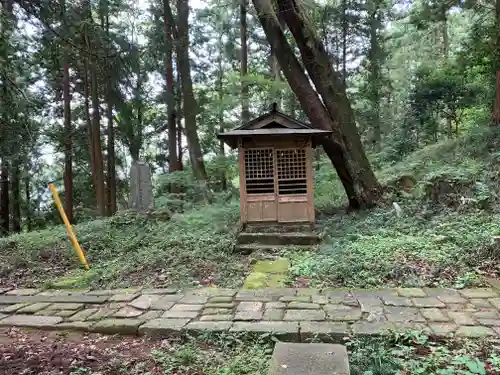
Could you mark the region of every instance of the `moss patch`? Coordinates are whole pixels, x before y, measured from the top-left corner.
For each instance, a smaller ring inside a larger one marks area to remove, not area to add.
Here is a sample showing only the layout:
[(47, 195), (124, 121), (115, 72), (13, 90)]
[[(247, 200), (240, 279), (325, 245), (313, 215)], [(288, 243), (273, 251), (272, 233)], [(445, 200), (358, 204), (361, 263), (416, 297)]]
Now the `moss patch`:
[(288, 259), (281, 258), (273, 261), (258, 261), (254, 264), (252, 272), (247, 277), (243, 286), (244, 289), (273, 288), (283, 287), (287, 279), (287, 274), (290, 264)]

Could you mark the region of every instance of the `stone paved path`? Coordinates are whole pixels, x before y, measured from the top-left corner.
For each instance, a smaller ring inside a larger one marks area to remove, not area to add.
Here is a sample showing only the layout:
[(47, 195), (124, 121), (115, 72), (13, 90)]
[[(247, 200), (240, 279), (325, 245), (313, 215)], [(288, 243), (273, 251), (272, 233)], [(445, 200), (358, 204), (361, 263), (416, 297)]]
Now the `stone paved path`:
[(53, 329), (70, 329), (104, 333), (136, 334), (158, 336), (227, 331), (236, 332), (272, 333), (283, 340), (303, 342), (315, 337), (334, 342), (349, 334), (376, 335), (392, 330), (423, 329), (438, 335), (454, 334), (467, 337), (500, 336), (500, 290), (486, 288), (457, 290), (449, 289), (424, 289), (414, 288), (369, 290), (259, 289), (255, 290), (206, 288), (179, 292), (175, 289), (134, 289), (90, 291), (44, 291), (32, 289), (0, 290), (0, 326), (14, 326)]

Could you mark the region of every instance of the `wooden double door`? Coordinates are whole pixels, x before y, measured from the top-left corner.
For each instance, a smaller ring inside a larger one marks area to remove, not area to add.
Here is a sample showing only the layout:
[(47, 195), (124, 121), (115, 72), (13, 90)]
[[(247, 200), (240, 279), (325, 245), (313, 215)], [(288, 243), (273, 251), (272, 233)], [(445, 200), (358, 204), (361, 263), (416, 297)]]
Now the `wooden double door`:
[(244, 184), (243, 204), (242, 221), (249, 223), (269, 222), (288, 223), (314, 222), (314, 208), (312, 186), (312, 157), (311, 146), (304, 147), (278, 148), (273, 147), (251, 148), (243, 150)]

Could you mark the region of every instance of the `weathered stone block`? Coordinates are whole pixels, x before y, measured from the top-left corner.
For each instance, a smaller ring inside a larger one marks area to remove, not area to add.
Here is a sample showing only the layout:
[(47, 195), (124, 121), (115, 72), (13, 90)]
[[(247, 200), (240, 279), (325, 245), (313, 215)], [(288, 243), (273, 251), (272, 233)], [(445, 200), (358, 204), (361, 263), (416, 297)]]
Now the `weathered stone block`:
[(475, 318), (482, 319), (500, 319), (500, 314), (497, 310), (493, 309), (488, 309), (484, 308), (477, 311), (472, 313), (472, 314)]
[(495, 298), (499, 296), (499, 292), (491, 288), (476, 288), (472, 289), (465, 289), (458, 291), (466, 298), (472, 299), (479, 298)]
[(117, 311), (113, 314), (114, 317), (119, 318), (130, 318), (137, 317), (143, 314), (144, 310), (137, 309), (133, 307), (128, 306), (121, 309)]
[(328, 320), (337, 321), (356, 321), (361, 319), (362, 314), (361, 310), (362, 309), (349, 307), (349, 309), (347, 310), (332, 310), (334, 309), (327, 310), (327, 315), (326, 319)]
[(500, 298), (492, 298), (488, 300), (497, 310), (500, 310)]
[(344, 337), (349, 334), (349, 329), (347, 323), (318, 322), (299, 322), (299, 329), (301, 342), (312, 341), (310, 340), (318, 339), (324, 342), (338, 342)]
[(351, 327), (352, 331), (355, 335), (359, 334), (360, 335), (367, 335), (371, 336), (386, 335), (390, 333), (390, 330), (393, 330), (395, 327), (393, 323), (387, 322), (375, 322), (371, 323), (367, 322), (356, 322)]
[(231, 326), (230, 332), (246, 332), (259, 334), (268, 333), (272, 334), (279, 338), (283, 340), (292, 341), (298, 341), (298, 322), (268, 322), (262, 321), (260, 322), (234, 322), (232, 328)]
[(238, 306), (237, 307), (237, 311), (245, 311), (256, 312), (261, 311), (263, 307), (263, 303), (261, 302), (240, 302)]
[(269, 375), (348, 375), (350, 374), (346, 348), (340, 345), (324, 344), (305, 344), (277, 343), (274, 350), (270, 364)]
[(41, 289), (29, 288), (25, 288), (23, 289), (16, 289), (8, 291), (5, 294), (9, 296), (32, 296), (37, 294), (41, 292), (42, 291)]
[(402, 297), (398, 297), (389, 296), (381, 298), (386, 306), (399, 306), (410, 307), (414, 306), (412, 302), (409, 298)]
[(288, 305), (288, 309), (311, 309), (315, 310), (320, 309), (320, 305), (315, 303), (311, 303), (295, 302), (290, 302)]
[(450, 318), (446, 315), (442, 309), (434, 308), (424, 308), (420, 310), (421, 314), (429, 321), (434, 322), (445, 322), (450, 321)]
[(155, 294), (143, 294), (129, 303), (129, 307), (130, 306), (134, 308), (142, 310), (146, 310), (150, 308), (153, 304), (153, 303), (158, 301), (161, 297), (161, 295)]
[(12, 315), (0, 320), (0, 326), (15, 326), (37, 328), (55, 328), (55, 326), (63, 321), (63, 318), (54, 316), (47, 316), (25, 315)]
[(169, 310), (162, 315), (162, 318), (173, 319), (184, 319), (188, 318), (191, 319), (195, 318), (199, 315), (199, 311), (194, 311), (174, 310)]
[(312, 298), (312, 302), (318, 304), (326, 304), (330, 302), (328, 298), (328, 297), (320, 295), (313, 295)]
[(412, 300), (415, 306), (421, 308), (442, 308), (446, 307), (446, 305), (435, 297), (427, 297), (425, 298), (413, 298)]
[(224, 296), (217, 296), (213, 297), (210, 297), (208, 301), (208, 302), (213, 303), (231, 303), (233, 302), (233, 298), (232, 297)]
[(285, 309), (286, 307), (286, 303), (280, 302), (269, 302), (265, 304), (265, 309), (273, 309), (271, 310), (278, 309)]
[(108, 296), (126, 294), (133, 294), (137, 293), (142, 289), (138, 288), (123, 288), (119, 289), (115, 289), (97, 290), (88, 291), (86, 294), (92, 296)]
[(74, 321), (76, 322), (67, 321), (65, 322), (60, 323), (54, 328), (59, 329), (65, 330), (82, 331), (90, 331), (91, 327), (94, 323), (94, 322)]
[(169, 310), (172, 311), (192, 311), (197, 312), (201, 311), (204, 307), (205, 306), (200, 304), (198, 305), (180, 304), (176, 304)]
[(283, 319), (285, 321), (320, 321), (325, 320), (325, 312), (321, 310), (286, 310), (285, 315)]
[(160, 318), (158, 319), (154, 319), (140, 326), (138, 330), (139, 334), (151, 336), (156, 337), (163, 337), (175, 335), (180, 335), (182, 329), (185, 325), (189, 323), (190, 319), (166, 319)]
[(207, 302), (209, 297), (207, 296), (192, 294), (188, 294), (179, 300), (179, 303), (184, 304), (203, 304)]
[(311, 296), (284, 296), (279, 298), (279, 301), (284, 302), (302, 302), (306, 303), (311, 302)]
[(407, 308), (399, 307), (386, 307), (385, 310), (385, 315), (389, 322), (425, 322), (425, 320), (420, 313), (418, 309), (414, 308), (406, 307)]
[(160, 295), (175, 294), (178, 292), (178, 288), (174, 287), (169, 287), (171, 288), (160, 288), (148, 289), (144, 289), (142, 290), (142, 294), (147, 295)]
[(283, 319), (284, 315), (284, 310), (282, 309), (266, 309), (263, 315), (262, 320), (267, 321), (280, 321)]
[(253, 321), (262, 319), (263, 313), (262, 311), (237, 311), (234, 318), (235, 321)]
[(491, 328), (482, 326), (462, 326), (461, 328), (460, 326), (456, 332), (457, 337), (458, 336), (469, 337), (476, 337), (495, 336), (496, 334)]
[(500, 327), (500, 319), (478, 319), (479, 323), (480, 324), (485, 326)]
[(200, 317), (200, 321), (229, 321), (229, 322), (233, 320), (233, 315), (204, 315)]
[(18, 304), (10, 305), (3, 305), (5, 306), (0, 309), (0, 312), (7, 313), (13, 313), (16, 311), (29, 305), (29, 303), (16, 303)]
[(87, 318), (86, 320), (91, 321), (100, 320), (111, 316), (118, 310), (105, 307), (102, 308), (98, 309), (95, 313), (88, 317)]
[(422, 288), (398, 288), (397, 291), (398, 291), (398, 295), (402, 297), (426, 297), (427, 295)]
[(207, 308), (202, 311), (202, 315), (231, 315), (232, 313), (232, 309), (227, 309)]
[(83, 303), (53, 303), (50, 308), (56, 310), (79, 310), (85, 307)]
[(123, 294), (119, 294), (113, 295), (109, 298), (108, 302), (129, 302), (133, 300), (139, 296), (139, 293), (127, 293)]
[(230, 321), (198, 321), (196, 322), (192, 322), (187, 324), (183, 329), (184, 330), (191, 334), (195, 333), (216, 332), (221, 332), (228, 331), (231, 327), (233, 323)]
[(235, 305), (236, 307), (236, 302), (233, 302), (229, 303), (207, 303), (205, 304), (205, 308), (221, 308), (230, 309), (234, 308)]
[(444, 323), (440, 324), (432, 323), (429, 326), (433, 334), (443, 337), (443, 336), (447, 336), (452, 333), (456, 331), (458, 327), (456, 324)]
[(45, 309), (51, 305), (50, 303), (34, 303), (36, 304), (31, 304), (18, 310), (17, 313), (22, 314), (33, 314), (41, 310)]
[(92, 308), (90, 309), (86, 309), (78, 312), (74, 315), (72, 316), (68, 319), (66, 320), (73, 322), (82, 321), (86, 320), (89, 316), (93, 315), (100, 310), (96, 308)]
[(112, 318), (110, 319), (105, 319), (97, 322), (91, 327), (91, 331), (96, 332), (110, 334), (136, 334), (139, 326), (144, 322), (139, 319), (116, 319)]
[(473, 326), (477, 324), (476, 320), (475, 320), (471, 314), (472, 313), (464, 312), (448, 311), (450, 312), (447, 312), (448, 315), (457, 325), (462, 326)]
[(142, 315), (139, 315), (141, 316), (137, 318), (143, 321), (143, 322), (148, 321), (154, 319), (160, 318), (162, 314), (162, 311), (158, 310), (151, 310), (146, 312)]
[(492, 308), (492, 306), (489, 301), (488, 299), (470, 299), (469, 302), (472, 305), (477, 309), (486, 308)]

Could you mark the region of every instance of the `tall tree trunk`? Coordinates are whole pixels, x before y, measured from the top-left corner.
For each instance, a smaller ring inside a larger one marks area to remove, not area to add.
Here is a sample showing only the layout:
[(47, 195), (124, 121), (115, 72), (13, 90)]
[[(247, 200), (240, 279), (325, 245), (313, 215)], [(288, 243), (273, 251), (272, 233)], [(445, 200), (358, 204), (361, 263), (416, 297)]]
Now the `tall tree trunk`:
[(188, 0), (177, 0), (178, 14), (178, 21), (177, 26), (179, 39), (177, 45), (177, 61), (178, 69), (181, 79), (185, 125), (185, 130), (190, 158), (194, 174), (196, 179), (202, 181), (207, 181), (207, 176), (203, 159), (202, 151), (197, 132), (197, 122), (196, 118), (198, 110), (197, 103), (194, 95), (191, 75), (191, 71), (189, 55), (189, 42), (188, 29), (189, 7)]
[(20, 164), (17, 159), (13, 164), (12, 177), (11, 186), (12, 198), (11, 202), (12, 208), (12, 228), (13, 232), (17, 233), (21, 233), (21, 210), (20, 181)]
[(250, 122), (249, 99), (249, 94), (247, 77), (248, 73), (248, 48), (247, 35), (248, 31), (247, 20), (247, 16), (248, 0), (241, 0), (240, 9), (240, 40), (241, 44), (240, 61), (240, 68), (241, 90), (241, 98), (242, 108), (241, 117), (242, 123)]
[(382, 136), (381, 127), (381, 116), (380, 112), (381, 92), (381, 63), (380, 59), (382, 54), (379, 38), (378, 31), (383, 27), (379, 18), (379, 3), (374, 1), (374, 8), (370, 16), (370, 25), (369, 29), (370, 41), (370, 49), (368, 54), (369, 66), (369, 79), (368, 77), (370, 99), (372, 107), (370, 120), (373, 134), (372, 135), (372, 143), (376, 151), (380, 152), (381, 148), (381, 140)]
[[(63, 47), (62, 63), (63, 69), (63, 83), (62, 81), (63, 101), (64, 127), (64, 162), (65, 166), (64, 173), (64, 209), (70, 223), (73, 223), (73, 187), (72, 164), (72, 136), (71, 113), (70, 85), (69, 64), (69, 45), (67, 41), (65, 41)], [(63, 29), (66, 33), (68, 29), (66, 15), (66, 5), (65, 0), (61, 0), (60, 5), (62, 16)]]
[(10, 228), (9, 195), (9, 164), (7, 158), (3, 156), (0, 168), (0, 235), (5, 236), (9, 234)]
[[(104, 176), (103, 157), (101, 145), (101, 134), (100, 123), (101, 119), (100, 114), (100, 105), (98, 87), (97, 69), (95, 59), (95, 57), (91, 57), (89, 63), (91, 101), (92, 107), (92, 146), (94, 156), (95, 184), (96, 198), (99, 212), (101, 216), (106, 216), (106, 206), (105, 191)], [(86, 1), (86, 12), (88, 24), (86, 27), (93, 26), (92, 14), (91, 13), (90, 2)], [(87, 41), (87, 48), (90, 52), (92, 49), (88, 39), (88, 29), (85, 30)]]
[[(443, 44), (443, 56), (447, 65), (449, 58), (449, 44), (448, 25), (448, 21), (446, 11), (444, 8), (442, 16), (443, 19), (441, 23)], [(445, 115), (446, 125), (448, 132), (448, 137), (451, 138), (453, 137), (452, 123), (452, 119), (449, 115)]]
[(370, 206), (377, 202), (381, 194), (381, 188), (376, 179), (366, 156), (357, 132), (352, 109), (346, 95), (344, 87), (338, 74), (334, 72), (323, 45), (314, 35), (297, 12), (295, 1), (279, 1), (280, 9), (299, 47), (309, 74), (324, 102), (325, 106), (318, 97), (286, 39), (269, 0), (253, 0), (254, 5), (269, 42), (280, 60), (280, 64), (290, 85), (300, 102), (303, 109), (313, 126), (333, 131), (333, 136), (323, 142), (323, 147), (334, 165), (346, 191), (351, 208), (358, 208)]
[(495, 101), (493, 111), (492, 125), (500, 126), (500, 0), (496, 0), (495, 13), (495, 31), (496, 35), (494, 56), (493, 63), (493, 70), (495, 73), (496, 78), (495, 87)]
[(342, 43), (341, 41), (342, 49), (342, 81), (344, 85), (346, 84), (347, 74), (347, 42), (349, 30), (349, 22), (347, 14), (348, 5), (346, 0), (342, 0), (342, 16), (341, 20), (342, 36)]
[(177, 147), (178, 163), (179, 169), (181, 172), (184, 168), (183, 161), (183, 154), (182, 139), (183, 131), (182, 120), (183, 116), (182, 105), (182, 95), (180, 75), (177, 73), (176, 88), (176, 104), (177, 108), (176, 115), (177, 139)]
[[(106, 70), (108, 74), (108, 79), (106, 97), (107, 136), (107, 168), (106, 199), (107, 197), (106, 208), (107, 213), (110, 217), (115, 214), (117, 210), (116, 177), (116, 166), (115, 143), (115, 139), (113, 117), (114, 100), (115, 94), (113, 78), (113, 68), (112, 61), (109, 59), (106, 63)], [(102, 18), (101, 23), (106, 32), (108, 50), (111, 50), (111, 40), (109, 16), (109, 0), (103, 0), (102, 9)]]
[(165, 54), (164, 58), (165, 74), (166, 87), (165, 92), (166, 96), (167, 108), (168, 150), (168, 154), (169, 172), (173, 172), (179, 170), (178, 157), (177, 159), (176, 120), (175, 108), (174, 87), (173, 64), (173, 42), (172, 31), (173, 25), (170, 25), (169, 8), (169, 0), (163, 0), (164, 39), (165, 47)]
[[(224, 50), (223, 35), (223, 31), (222, 26), (219, 32), (218, 45), (219, 49), (218, 64), (218, 81), (219, 105), (218, 116), (219, 128), (219, 132), (224, 132), (224, 115), (223, 102), (224, 98), (223, 75), (223, 58)], [(221, 190), (227, 190), (227, 182), (225, 172), (222, 167), (220, 174), (221, 184)], [(221, 138), (219, 141), (219, 155), (225, 160), (225, 149), (224, 142)]]
[[(283, 106), (283, 94), (282, 90), (278, 86), (281, 79), (281, 71), (279, 59), (276, 55), (272, 49), (271, 52), (271, 64), (272, 62), (271, 70), (273, 79), (276, 85), (274, 89), (274, 97), (273, 102), (276, 103), (279, 110), (282, 110)], [(278, 19), (280, 27), (284, 31), (286, 27), (285, 19), (278, 14)]]
[(24, 179), (25, 197), (25, 204), (26, 210), (25, 214), (26, 222), (26, 227), (28, 232), (32, 230), (32, 210), (30, 186), (30, 176), (28, 170), (27, 172), (26, 170)]

